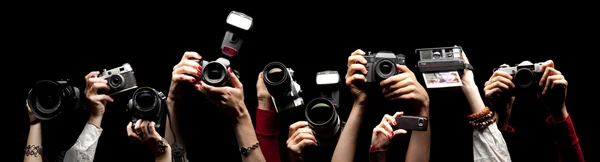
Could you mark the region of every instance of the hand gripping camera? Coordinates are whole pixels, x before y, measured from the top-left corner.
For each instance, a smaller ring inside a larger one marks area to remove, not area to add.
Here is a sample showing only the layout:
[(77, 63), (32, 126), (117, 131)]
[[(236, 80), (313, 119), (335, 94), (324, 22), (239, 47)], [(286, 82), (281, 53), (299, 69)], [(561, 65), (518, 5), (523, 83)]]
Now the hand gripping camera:
[(50, 80), (43, 80), (36, 82), (33, 88), (29, 90), (28, 97), (28, 104), (33, 113), (35, 117), (41, 120), (49, 120), (54, 118), (60, 114), (66, 111), (70, 111), (75, 110), (81, 107), (81, 97), (85, 96), (79, 87), (74, 86), (67, 80), (52, 81)]
[(458, 46), (448, 47), (427, 48), (415, 49), (416, 53), (420, 55), (420, 59), (418, 62), (417, 66), (420, 72), (425, 73), (441, 72), (454, 71), (458, 71), (461, 77), (464, 69), (473, 69), (471, 65), (465, 63), (462, 57), (462, 47)]
[(365, 76), (367, 80), (366, 83), (373, 83), (378, 84), (382, 81), (397, 74), (402, 73), (396, 69), (396, 64), (405, 65), (405, 56), (402, 54), (395, 54), (389, 51), (381, 51), (379, 52), (375, 53), (367, 52), (369, 53), (363, 57), (367, 60), (366, 68), (368, 72)]
[(301, 92), (301, 86), (297, 83), (293, 77), (294, 76), (294, 72), (291, 68), (287, 68), (283, 63), (277, 62), (271, 62), (264, 67), (263, 74), (263, 80), (267, 89), (271, 95), (277, 112), (281, 112), (285, 110), (301, 106), (304, 104), (303, 98), (299, 95)]
[(135, 77), (134, 72), (130, 64), (129, 63), (125, 63), (125, 64), (119, 67), (112, 69), (108, 70), (104, 69), (102, 73), (98, 76), (98, 78), (102, 78), (107, 80), (108, 82), (107, 86), (108, 85), (110, 89), (106, 94), (110, 95), (110, 96), (118, 94), (127, 91), (137, 88), (137, 82)]
[(132, 122), (135, 123), (138, 119), (152, 121), (156, 122), (156, 128), (159, 129), (164, 118), (164, 114), (168, 111), (166, 104), (166, 96), (161, 92), (149, 87), (139, 87), (134, 93), (132, 97), (129, 101), (127, 110), (132, 113)]
[[(227, 25), (227, 30), (223, 39), (221, 47), (221, 51), (224, 57), (220, 57), (214, 61), (196, 60), (202, 67), (201, 78), (196, 78), (196, 82), (202, 80), (202, 81), (212, 86), (230, 86), (231, 83), (228, 72), (228, 68), (230, 67), (230, 63), (229, 58), (236, 56), (245, 40), (248, 36), (253, 26), (253, 18), (243, 13), (235, 11), (231, 11), (226, 20)], [(239, 73), (235, 70), (233, 71), (239, 79)]]
[(307, 105), (305, 109), (305, 115), (311, 129), (315, 132), (315, 136), (318, 141), (337, 141), (335, 138), (339, 137), (344, 125), (337, 113), (336, 109), (339, 105), (339, 90), (341, 86), (340, 83), (340, 76), (337, 71), (322, 71), (317, 73), (316, 79), (319, 90), (320, 88), (321, 97), (311, 100)]
[(498, 68), (493, 71), (502, 71), (508, 73), (513, 77), (512, 81), (515, 86), (515, 91), (520, 92), (536, 92), (540, 90), (538, 84), (543, 74), (541, 67), (542, 63), (533, 63), (529, 61), (524, 61), (517, 65), (512, 67), (507, 64), (503, 64)]

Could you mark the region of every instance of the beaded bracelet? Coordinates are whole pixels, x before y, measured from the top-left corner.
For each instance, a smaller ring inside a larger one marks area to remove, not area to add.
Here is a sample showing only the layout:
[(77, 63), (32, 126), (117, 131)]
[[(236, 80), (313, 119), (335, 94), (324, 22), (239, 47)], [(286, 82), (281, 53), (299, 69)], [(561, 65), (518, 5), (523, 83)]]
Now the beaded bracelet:
[(475, 128), (480, 129), (486, 128), (486, 127), (495, 122), (496, 122), (497, 119), (494, 112), (489, 110), (489, 108), (487, 107), (482, 110), (482, 111), (472, 114), (467, 117), (469, 120), (469, 124)]
[(240, 153), (245, 156), (246, 156), (250, 153), (249, 152), (259, 147), (259, 142), (256, 143), (249, 147), (243, 147), (239, 149)]

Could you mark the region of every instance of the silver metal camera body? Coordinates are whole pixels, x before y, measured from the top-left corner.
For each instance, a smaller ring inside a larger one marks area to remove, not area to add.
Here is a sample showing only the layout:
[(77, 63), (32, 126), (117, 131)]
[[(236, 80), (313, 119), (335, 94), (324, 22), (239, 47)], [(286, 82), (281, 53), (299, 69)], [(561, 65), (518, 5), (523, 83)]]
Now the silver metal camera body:
[(511, 75), (513, 77), (512, 81), (517, 91), (530, 90), (539, 90), (538, 84), (543, 74), (543, 71), (541, 71), (541, 67), (542, 63), (533, 63), (527, 60), (522, 62), (515, 66), (511, 66), (507, 64), (503, 64), (498, 67), (495, 71), (501, 71)]
[(294, 78), (294, 72), (291, 68), (287, 68), (283, 63), (279, 62), (272, 62), (267, 64), (263, 70), (263, 80), (267, 89), (271, 95), (274, 104), (277, 112), (282, 112), (282, 111), (298, 107), (304, 105), (304, 101), (300, 94), (302, 92), (301, 87)]
[(98, 78), (102, 78), (107, 80), (108, 81), (108, 85), (111, 89), (106, 93), (111, 96), (114, 95), (130, 90), (137, 88), (137, 81), (135, 77), (134, 72), (130, 64), (129, 63), (125, 63), (125, 64), (119, 67), (108, 70), (104, 69), (102, 73), (98, 76)]

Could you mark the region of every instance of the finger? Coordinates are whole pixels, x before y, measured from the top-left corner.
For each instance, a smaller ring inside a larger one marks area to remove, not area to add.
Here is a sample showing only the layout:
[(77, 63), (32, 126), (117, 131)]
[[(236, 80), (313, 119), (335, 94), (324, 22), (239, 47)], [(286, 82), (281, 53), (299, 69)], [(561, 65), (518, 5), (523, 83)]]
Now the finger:
[(257, 85), (263, 85), (264, 83), (263, 72), (261, 72), (258, 74)]
[(98, 94), (100, 95), (93, 95), (89, 96), (89, 99), (93, 101), (101, 101), (101, 102), (105, 101), (110, 102), (114, 102), (113, 98), (107, 95), (103, 94)]
[(235, 74), (236, 73), (234, 73), (232, 68), (228, 68), (230, 78), (231, 82), (231, 83), (234, 88), (241, 89), (243, 90), (243, 86), (239, 79)]
[(395, 126), (396, 125), (395, 122), (395, 118), (394, 120), (393, 116), (386, 114), (385, 114), (383, 118), (382, 122), (386, 122), (390, 124)]
[(461, 56), (465, 63), (469, 64), (470, 63), (464, 51), (461, 50), (462, 54), (461, 52)]
[(500, 82), (501, 83), (508, 86), (510, 90), (511, 89), (516, 87), (515, 86), (511, 79), (513, 78), (509, 78), (502, 76), (497, 76), (492, 79), (492, 83), (496, 82)]
[(290, 124), (289, 130), (289, 134), (287, 135), (291, 136), (294, 132), (300, 128), (307, 126), (308, 126), (308, 122), (306, 121), (300, 121), (296, 122), (291, 125)]
[(551, 60), (547, 60), (546, 62), (542, 63), (540, 67), (540, 71), (545, 71), (546, 68), (551, 67), (549, 68), (554, 68), (555, 66), (553, 61)]
[(297, 144), (297, 148), (300, 149), (297, 151), (299, 151), (306, 147), (307, 146), (311, 146), (309, 145), (316, 146), (317, 146), (316, 140), (305, 139), (301, 141)]
[(136, 134), (142, 133), (142, 129), (141, 124), (142, 124), (142, 120), (137, 120), (135, 124), (134, 129)]
[(497, 70), (497, 71), (494, 72), (492, 76), (490, 76), (489, 80), (493, 80), (494, 78), (499, 76), (502, 77), (503, 77), (509, 80), (512, 80), (513, 78), (510, 74), (506, 73), (507, 72)]
[(142, 121), (141, 125), (142, 137), (145, 138), (151, 137), (149, 133), (148, 127), (149, 121), (145, 120), (143, 121)]
[(387, 87), (398, 82), (405, 80), (411, 76), (409, 73), (404, 73), (396, 75), (395, 75), (380, 82), (380, 86), (385, 87)]
[(85, 76), (85, 80), (87, 80), (96, 76), (101, 73), (98, 71), (93, 71), (89, 73)]
[(553, 83), (551, 87), (553, 89), (561, 88), (565, 88), (568, 87), (568, 81), (564, 79), (560, 80), (557, 80), (553, 82), (551, 83)]
[[(383, 128), (386, 132), (391, 133), (389, 134), (393, 133), (393, 128), (390, 124), (388, 120), (384, 121), (382, 121), (379, 126), (379, 127)], [(388, 116), (390, 115), (385, 114)]]
[(196, 52), (190, 51), (186, 51), (183, 56), (182, 58), (182, 62), (183, 60), (196, 59), (202, 59), (202, 56)]
[(500, 94), (504, 92), (506, 92), (497, 87), (495, 88), (493, 88), (489, 90), (485, 91), (485, 95), (487, 99), (488, 98), (489, 99), (499, 95)]
[(187, 67), (185, 66), (190, 67), (196, 69), (201, 70), (202, 68), (198, 60), (188, 60), (186, 59), (181, 61), (173, 67), (173, 71), (174, 70), (181, 67)]
[(547, 85), (547, 81), (546, 81), (549, 76), (555, 75), (559, 75), (562, 73), (557, 70), (551, 67), (547, 67), (549, 68), (546, 68), (541, 78), (539, 83), (537, 84), (540, 86), (542, 86)]
[(403, 65), (396, 64), (396, 67), (398, 71), (405, 73), (412, 73), (412, 72), (407, 66)]
[(374, 136), (376, 136), (380, 135), (380, 134), (385, 136), (389, 139), (390, 139), (392, 135), (391, 131), (388, 131), (381, 127), (375, 127), (373, 131)]
[(206, 92), (211, 93), (215, 95), (221, 96), (222, 95), (226, 93), (227, 93), (227, 88), (230, 88), (228, 87), (215, 87), (207, 84), (202, 81), (201, 84), (201, 88), (205, 90)]
[(397, 97), (400, 96), (407, 94), (410, 94), (416, 90), (416, 86), (412, 85), (410, 85), (399, 89), (397, 89), (392, 92), (384, 94), (384, 97), (391, 100), (395, 100), (399, 98)]
[(355, 51), (351, 53), (351, 57), (353, 55), (365, 55), (366, 54), (363, 50), (359, 49), (355, 50)]
[(352, 85), (356, 82), (366, 82), (367, 80), (364, 75), (360, 74), (354, 74), (352, 75), (348, 78), (346, 78), (346, 85), (348, 85), (348, 86)]
[(135, 134), (132, 128), (132, 122), (129, 122), (126, 129), (127, 131), (128, 136), (130, 137), (139, 138), (139, 136), (137, 136), (136, 132)]
[(368, 63), (366, 59), (365, 59), (363, 55), (353, 55), (348, 57), (347, 67), (349, 67), (353, 64), (359, 63), (362, 64), (366, 64)]
[(156, 130), (156, 123), (153, 121), (149, 123), (148, 127), (149, 133), (152, 137), (156, 137), (160, 138), (161, 137), (159, 133)]
[[(393, 76), (387, 79), (389, 79), (394, 80), (389, 82), (388, 83), (387, 81), (385, 85), (381, 86), (385, 88), (382, 89), (382, 94), (384, 94), (395, 91), (395, 90), (408, 86), (412, 84), (413, 79), (405, 77), (407, 76), (405, 75), (401, 74), (399, 75)], [(383, 84), (383, 81), (382, 82)]]
[[(311, 129), (307, 127), (302, 127), (304, 128), (301, 128), (297, 130), (293, 133), (291, 138), (293, 139), (297, 139), (299, 135), (300, 137), (301, 135), (302, 134), (307, 134), (312, 135), (314, 136), (312, 131)], [(299, 141), (294, 140), (297, 142)]]
[(347, 73), (347, 75), (351, 75), (356, 73), (360, 71), (360, 74), (364, 74), (363, 75), (368, 73), (368, 72), (365, 66), (361, 64), (353, 64), (349, 66)]
[(95, 83), (91, 86), (90, 90), (94, 93), (97, 93), (97, 90), (102, 89), (106, 90), (110, 90), (110, 87), (105, 83)]
[(399, 130), (395, 130), (393, 133), (394, 137), (396, 135), (402, 134), (406, 134), (408, 132), (404, 129), (397, 129)]
[(403, 111), (399, 111), (401, 112), (396, 112), (392, 117), (393, 120), (395, 121), (395, 120), (398, 116), (402, 116), (403, 115)]
[(304, 140), (309, 139), (307, 140), (317, 141), (314, 135), (306, 133), (300, 133), (302, 134), (298, 134), (295, 138), (294, 141), (296, 142), (294, 143), (299, 143)]
[(492, 89), (497, 88), (501, 90), (503, 92), (507, 91), (511, 89), (512, 88), (502, 82), (495, 82), (493, 83), (487, 87), (491, 87), (488, 89)]
[(191, 67), (192, 66), (182, 66), (178, 68), (173, 71), (173, 75), (178, 74), (185, 74), (194, 76), (199, 77), (201, 75), (201, 71), (200, 73), (199, 69)]
[(173, 74), (172, 79), (174, 81), (186, 81), (191, 83), (195, 83), (196, 82), (196, 78), (193, 77), (188, 75), (182, 74)]
[(546, 94), (548, 90), (552, 87), (554, 81), (559, 80), (563, 80), (564, 78), (564, 76), (562, 75), (553, 75), (548, 77), (546, 83), (542, 92), (542, 94)]
[(105, 79), (103, 78), (89, 78), (88, 81), (88, 83), (105, 83), (105, 84), (109, 82)]

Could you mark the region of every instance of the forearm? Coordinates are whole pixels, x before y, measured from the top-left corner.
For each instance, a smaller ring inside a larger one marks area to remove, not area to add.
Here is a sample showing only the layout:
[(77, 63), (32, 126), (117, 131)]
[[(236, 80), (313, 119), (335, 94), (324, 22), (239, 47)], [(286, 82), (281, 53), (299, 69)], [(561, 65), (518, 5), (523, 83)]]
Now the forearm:
[[(410, 162), (427, 162), (429, 161), (430, 149), (430, 125), (428, 122), (427, 127), (427, 131), (412, 131), (410, 140), (407, 152), (405, 161)], [(419, 112), (419, 116), (425, 117), (429, 118), (429, 112), (426, 110), (430, 109), (427, 106), (426, 108), (422, 108), (420, 114)]]
[[(181, 135), (182, 133), (180, 132), (178, 119), (179, 113), (180, 112), (176, 111), (179, 107), (178, 105), (179, 101), (169, 98), (167, 100), (167, 105), (169, 113), (169, 114), (166, 119), (166, 123), (165, 138), (170, 145), (173, 145), (175, 141), (173, 140), (177, 137), (178, 143), (185, 147), (184, 143), (185, 143), (183, 138)], [(172, 135), (175, 134), (175, 137)], [(173, 128), (170, 127), (173, 126)]]
[(258, 100), (258, 106), (256, 112), (256, 126), (255, 130), (259, 143), (261, 150), (265, 150), (264, 155), (265, 159), (270, 162), (280, 162), (279, 140), (279, 136), (277, 114), (273, 109), (272, 102), (263, 100)]
[[(237, 141), (240, 148), (245, 147), (243, 148), (249, 147), (256, 144), (258, 141), (250, 116), (247, 111), (245, 111), (237, 117), (237, 121), (235, 124), (235, 132)], [(249, 150), (247, 155), (241, 154), (243, 161), (247, 162), (266, 161), (263, 155), (260, 147), (253, 150)], [(244, 105), (243, 110), (247, 110)]]
[(467, 83), (462, 86), (462, 89), (468, 101), (471, 108), (471, 112), (474, 113), (476, 113), (484, 109), (485, 107), (485, 105), (478, 89), (477, 85), (476, 85), (473, 83)]
[(103, 120), (103, 114), (90, 114), (90, 116), (88, 120), (88, 124), (89, 123), (99, 128), (101, 128), (102, 118)]
[[(42, 146), (42, 134), (41, 123), (36, 123), (38, 124), (31, 125), (30, 127), (26, 145), (29, 146)], [(25, 152), (24, 161), (27, 162), (42, 162), (43, 160), (42, 154), (43, 152), (38, 153), (40, 154), (29, 154), (32, 152)], [(28, 150), (32, 150), (34, 149), (30, 149)]]
[(372, 162), (385, 162), (386, 160), (386, 154), (385, 156), (386, 152), (384, 151), (377, 151), (375, 152), (371, 152), (369, 156), (369, 161)]
[(499, 129), (506, 132), (507, 130), (508, 132), (509, 128), (510, 111), (508, 112), (497, 112), (496, 116), (498, 120), (497, 122), (498, 126)]
[(166, 148), (165, 147), (165, 152), (161, 155), (160, 155), (155, 158), (155, 162), (171, 162), (172, 160), (172, 155), (171, 148), (168, 144)]
[(353, 107), (347, 122), (343, 131), (342, 131), (332, 158), (332, 162), (341, 162), (354, 161), (354, 157), (356, 150), (356, 146), (358, 138), (360, 128), (363, 120), (364, 110), (364, 104), (354, 103)]

